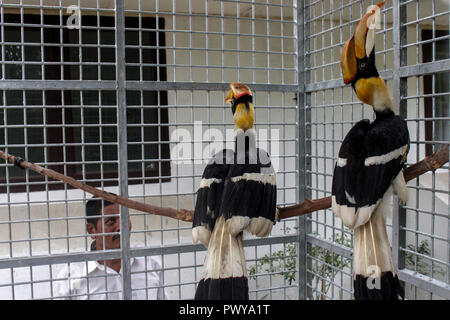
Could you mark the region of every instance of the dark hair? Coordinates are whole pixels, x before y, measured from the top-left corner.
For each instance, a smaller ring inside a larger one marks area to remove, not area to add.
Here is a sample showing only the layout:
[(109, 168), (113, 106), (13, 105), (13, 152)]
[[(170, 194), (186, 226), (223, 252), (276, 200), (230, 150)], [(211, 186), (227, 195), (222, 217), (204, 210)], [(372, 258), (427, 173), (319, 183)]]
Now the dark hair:
[[(86, 204), (86, 217), (95, 216), (99, 216), (101, 212), (102, 209), (110, 205), (113, 205), (114, 203), (99, 198), (92, 197)], [(97, 221), (100, 217), (97, 217), (93, 218), (87, 218), (87, 222), (96, 225)]]

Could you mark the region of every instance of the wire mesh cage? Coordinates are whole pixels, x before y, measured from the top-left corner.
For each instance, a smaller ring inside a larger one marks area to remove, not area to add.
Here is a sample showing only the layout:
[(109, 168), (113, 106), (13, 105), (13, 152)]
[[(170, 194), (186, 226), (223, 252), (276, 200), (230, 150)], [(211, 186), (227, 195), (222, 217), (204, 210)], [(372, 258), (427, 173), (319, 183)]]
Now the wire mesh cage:
[[(398, 113), (406, 118), (411, 138), (411, 149), (406, 164), (413, 164), (448, 144), (448, 83), (444, 79), (448, 74), (448, 37), (449, 7), (446, 1), (393, 1), (386, 3), (382, 10), (381, 28), (376, 31), (376, 65), (392, 94)], [(352, 35), (357, 23), (368, 7), (376, 2), (370, 1), (305, 1), (305, 70), (310, 73), (306, 83), (306, 102), (305, 113), (310, 119), (307, 129), (309, 133), (305, 141), (310, 144), (311, 152), (306, 158), (306, 168), (311, 180), (306, 187), (312, 199), (331, 195), (331, 182), (334, 165), (341, 142), (351, 127), (361, 119), (374, 119), (373, 111), (357, 99), (351, 88), (342, 86), (339, 63), (340, 51), (346, 40)], [(388, 224), (388, 233), (392, 234), (391, 242), (400, 280), (404, 281), (407, 299), (437, 299), (448, 298), (448, 193), (449, 175), (448, 164), (438, 170), (422, 176), (408, 184), (410, 197), (407, 204), (394, 209), (392, 219)], [(308, 243), (312, 246), (306, 248), (309, 296), (319, 299), (350, 299), (352, 292), (352, 266), (351, 262), (352, 233), (329, 209), (313, 213), (309, 221)], [(396, 198), (393, 207), (397, 206)]]
[[(255, 97), (257, 144), (270, 153), (277, 174), (278, 206), (284, 206), (330, 195), (332, 174), (340, 144), (351, 126), (362, 118), (374, 119), (372, 109), (360, 102), (342, 82), (339, 62), (340, 50), (371, 1), (229, 0), (224, 1), (100, 0), (0, 0), (1, 59), (0, 100), (0, 149), (98, 188), (149, 204), (180, 209), (193, 209), (203, 170), (213, 153), (233, 143), (233, 117), (224, 100), (230, 82), (237, 81), (250, 85)], [(66, 184), (2, 162), (0, 168), (0, 299), (192, 299), (201, 274), (206, 251), (203, 246), (192, 244), (190, 223), (124, 208), (112, 215), (116, 224), (113, 234), (97, 230), (95, 236), (104, 242), (118, 234), (122, 245), (100, 250), (93, 247), (93, 234), (87, 231), (86, 204), (91, 195)], [(447, 1), (398, 1), (387, 2), (382, 12), (382, 24), (376, 35), (377, 67), (393, 95), (398, 112), (407, 119), (412, 141), (407, 163), (411, 165), (449, 143), (449, 7)], [(352, 299), (352, 234), (328, 208), (305, 217), (285, 219), (277, 223), (268, 239), (244, 235), (251, 299)], [(404, 206), (396, 206), (390, 226), (393, 253), (409, 299), (436, 299), (449, 297), (449, 165), (409, 182), (410, 201)], [(109, 259), (122, 259), (122, 279), (103, 264)], [(109, 222), (97, 215), (98, 228), (105, 231)]]

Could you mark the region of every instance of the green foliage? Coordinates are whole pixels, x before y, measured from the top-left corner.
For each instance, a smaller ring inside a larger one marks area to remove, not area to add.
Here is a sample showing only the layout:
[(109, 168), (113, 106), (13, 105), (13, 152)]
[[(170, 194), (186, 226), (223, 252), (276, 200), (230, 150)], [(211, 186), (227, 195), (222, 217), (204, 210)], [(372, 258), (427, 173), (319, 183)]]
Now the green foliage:
[[(276, 273), (284, 278), (286, 282), (290, 285), (296, 280), (297, 260), (297, 249), (295, 243), (287, 243), (284, 250), (275, 251), (271, 255), (267, 254), (256, 260), (255, 264), (249, 267), (249, 277), (256, 280), (256, 275), (262, 273)], [(323, 299), (323, 295), (327, 293), (330, 287), (331, 282), (339, 270), (349, 266), (352, 260), (340, 256), (330, 251), (318, 246), (311, 246), (312, 266), (312, 280), (316, 285), (321, 284), (321, 291), (315, 295), (315, 299)], [(334, 238), (329, 238), (329, 240), (347, 247), (351, 247), (351, 240), (344, 234), (342, 235), (335, 235)], [(284, 232), (289, 233), (290, 228), (286, 227)]]
[[(427, 258), (407, 252), (405, 254), (405, 264), (408, 269), (415, 270), (421, 274), (428, 276), (431, 276), (431, 264), (433, 263), (433, 275), (439, 274), (444, 275), (446, 274), (444, 270), (438, 265), (437, 265)], [(431, 252), (430, 247), (428, 240), (422, 240), (417, 247), (411, 244), (406, 247), (411, 251), (413, 251), (423, 255), (431, 256)]]
[(296, 260), (297, 256), (295, 243), (287, 243), (285, 249), (286, 250), (279, 250), (273, 253), (270, 256), (267, 254), (255, 261), (257, 262), (249, 268), (249, 276), (255, 280), (257, 274), (263, 272), (268, 273), (272, 273), (279, 272), (280, 275), (284, 277), (287, 282), (291, 285), (293, 281), (295, 281), (296, 264)]
[[(312, 263), (312, 280), (315, 285), (315, 289), (320, 283), (321, 289), (315, 292), (314, 297), (316, 300), (323, 299), (330, 289), (332, 282), (338, 271), (350, 266), (351, 260), (336, 254), (331, 251), (318, 246), (313, 245), (311, 249)], [(329, 240), (347, 247), (351, 247), (351, 241), (346, 234), (341, 234), (328, 239)]]

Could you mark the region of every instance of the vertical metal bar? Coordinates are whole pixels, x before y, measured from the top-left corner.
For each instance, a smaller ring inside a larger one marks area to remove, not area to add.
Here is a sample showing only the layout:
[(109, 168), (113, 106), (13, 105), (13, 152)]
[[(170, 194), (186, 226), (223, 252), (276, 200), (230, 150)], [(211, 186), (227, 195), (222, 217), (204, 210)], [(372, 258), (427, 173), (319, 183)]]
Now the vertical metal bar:
[[(406, 119), (407, 115), (407, 101), (401, 98), (408, 95), (407, 88), (407, 78), (400, 78), (400, 68), (407, 64), (406, 55), (406, 50), (402, 48), (407, 41), (407, 28), (402, 25), (406, 22), (407, 18), (406, 6), (400, 4), (405, 0), (393, 0), (393, 54), (394, 58), (393, 67), (393, 101), (395, 106), (398, 106), (399, 115)], [(392, 250), (394, 266), (397, 270), (405, 268), (405, 255), (401, 248), (405, 248), (406, 240), (406, 233), (402, 229), (402, 227), (406, 226), (406, 210), (399, 205), (398, 198), (395, 196), (394, 205), (394, 209), (392, 221)]]
[[(298, 203), (303, 202), (308, 196), (307, 186), (310, 179), (307, 175), (307, 171), (309, 166), (306, 157), (307, 120), (309, 114), (305, 89), (305, 85), (309, 78), (309, 73), (305, 71), (307, 56), (307, 44), (308, 40), (304, 40), (308, 38), (308, 27), (304, 27), (307, 20), (308, 13), (304, 11), (305, 5), (305, 0), (297, 0), (297, 49), (298, 85), (297, 104), (298, 108), (297, 112), (298, 136), (297, 146), (298, 166)], [(299, 278), (298, 282), (299, 288), (299, 300), (304, 300), (311, 296), (310, 290), (307, 285), (310, 281), (310, 276), (307, 272), (307, 254), (309, 250), (306, 235), (310, 233), (311, 225), (306, 216), (298, 217), (298, 264)]]
[[(435, 217), (433, 213), (436, 212), (435, 201), (435, 172), (432, 172), (432, 193), (431, 210), (432, 214), (430, 218), (431, 218), (431, 234), (434, 234), (434, 227)], [(432, 0), (431, 6), (433, 19), (432, 20), (432, 38), (437, 37), (436, 32), (436, 18), (434, 17), (436, 13), (435, 10), (435, 0)], [(434, 119), (436, 116), (436, 98), (434, 95), (432, 98), (432, 118)], [(436, 61), (436, 52), (437, 48), (435, 40), (432, 43), (432, 61)], [(437, 93), (436, 88), (436, 76), (434, 73), (432, 76), (432, 89), (431, 93), (433, 94)], [(431, 256), (434, 257), (435, 255), (434, 245), (435, 245), (433, 236), (431, 239)], [(433, 266), (434, 262), (430, 260), (430, 269), (429, 274), (431, 278), (434, 278), (433, 270)], [(436, 130), (436, 122), (432, 120), (433, 130), (432, 128), (433, 137), (437, 137)], [(433, 145), (433, 152), (435, 152), (436, 145)], [(432, 293), (430, 293), (430, 301), (432, 298)], [(435, 140), (435, 138), (432, 139)]]
[[(448, 206), (448, 215), (449, 219), (447, 221), (447, 238), (450, 239), (450, 206)], [(450, 265), (448, 265), (447, 268), (446, 280), (447, 284), (450, 284)], [(447, 262), (449, 262), (450, 260), (450, 244), (448, 241), (447, 243)], [(448, 183), (448, 189), (446, 190), (450, 190), (450, 170), (449, 169), (447, 175), (448, 177), (447, 179)], [(448, 193), (448, 203), (450, 203), (450, 193)]]
[[(124, 2), (120, 0), (115, 0), (116, 52), (117, 110), (118, 149), (119, 188), (121, 196), (128, 197), (128, 168), (127, 145), (127, 126), (126, 103), (126, 94), (125, 43), (125, 25)], [(122, 264), (121, 269), (123, 289), (122, 296), (124, 300), (131, 300), (131, 277), (130, 254), (130, 241), (129, 218), (129, 212), (127, 207), (120, 206), (120, 215), (121, 221), (120, 226), (121, 234), (120, 238), (121, 242), (121, 254)]]
[[(312, 182), (312, 175), (307, 173), (311, 171), (311, 158), (306, 156), (311, 154), (311, 126), (309, 125), (311, 122), (311, 95), (307, 92), (304, 96), (304, 102), (303, 107), (305, 111), (305, 117), (303, 120), (305, 129), (304, 144), (304, 174), (305, 178), (304, 187), (305, 185), (303, 202), (306, 198), (311, 198), (311, 189), (307, 189), (306, 187), (311, 186)], [(303, 38), (308, 40), (304, 42), (304, 47), (302, 53), (305, 63), (303, 67), (306, 70), (310, 70), (311, 66), (310, 59), (310, 50), (309, 31), (310, 11), (306, 10), (304, 13), (304, 32)], [(304, 216), (305, 236), (312, 232), (312, 225), (308, 216)], [(311, 83), (311, 75), (310, 71), (304, 72), (304, 80), (302, 86), (303, 90), (307, 84)], [(312, 283), (312, 274), (307, 272), (306, 273), (306, 283), (307, 285)], [(305, 254), (310, 257), (311, 257), (311, 244), (306, 243), (306, 250)], [(307, 286), (306, 298), (312, 298), (312, 288)], [(311, 258), (306, 261), (306, 266), (311, 265)]]
[[(420, 208), (420, 188), (419, 190), (420, 182), (420, 178), (417, 178), (415, 184), (416, 189), (415, 194), (416, 199), (415, 204), (415, 208)], [(415, 224), (416, 228), (418, 227), (420, 218), (419, 211), (414, 209), (415, 215)], [(416, 96), (419, 96), (420, 92), (420, 84), (419, 77), (416, 77)], [(421, 127), (419, 122), (417, 122), (416, 127), (416, 136), (419, 137), (421, 136)], [(414, 233), (414, 240), (415, 248), (418, 248), (418, 233)], [(420, 159), (420, 145), (416, 149), (415, 161), (416, 160)], [(418, 272), (417, 271), (417, 260), (418, 256), (414, 254), (414, 271)], [(412, 299), (416, 299), (417, 293), (417, 287), (414, 287), (414, 296), (410, 297)], [(422, 111), (417, 108), (416, 117), (419, 118)], [(419, 34), (418, 27), (416, 24), (416, 39), (419, 39)], [(418, 17), (418, 3), (416, 3), (416, 17)], [(420, 105), (420, 101), (418, 97), (417, 104)], [(417, 56), (418, 54), (418, 48), (417, 50)]]

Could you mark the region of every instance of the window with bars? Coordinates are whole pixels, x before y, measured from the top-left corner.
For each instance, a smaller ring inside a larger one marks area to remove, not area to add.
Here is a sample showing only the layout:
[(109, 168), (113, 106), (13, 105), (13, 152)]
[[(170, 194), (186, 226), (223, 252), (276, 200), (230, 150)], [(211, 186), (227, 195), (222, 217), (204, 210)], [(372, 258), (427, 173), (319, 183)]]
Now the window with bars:
[[(450, 72), (441, 72), (436, 74), (424, 75), (424, 94), (428, 96), (424, 98), (425, 110), (425, 117), (429, 119), (435, 118), (435, 121), (426, 121), (425, 126), (425, 137), (427, 141), (450, 141), (450, 125), (448, 119), (450, 115)], [(435, 30), (435, 34), (433, 37), (433, 30), (422, 30), (422, 40), (430, 40), (434, 38), (443, 38), (439, 41), (426, 43), (422, 46), (424, 63), (440, 60), (450, 59), (450, 42), (448, 38), (449, 30)], [(433, 144), (426, 144), (426, 156), (433, 154)]]
[[(117, 185), (118, 176), (116, 91), (104, 90), (8, 90), (1, 93), (0, 123), (3, 127), (0, 131), (0, 144), (8, 148), (8, 152), (36, 163), (47, 164), (49, 168), (81, 180), (87, 181), (94, 186), (106, 186)], [(80, 30), (62, 27), (69, 16), (25, 14), (4, 14), (1, 78), (7, 80), (93, 80), (100, 81), (116, 79), (114, 16), (83, 16)], [(129, 171), (130, 184), (166, 181), (170, 171), (167, 96), (167, 91), (131, 91), (127, 92), (127, 124)], [(126, 32), (126, 79), (142, 81), (167, 81), (166, 62), (164, 28), (164, 19), (147, 17), (127, 17), (125, 22)], [(44, 178), (30, 171), (28, 178), (23, 170), (11, 167), (2, 169), (0, 173), (0, 192), (5, 192), (9, 183), (10, 192), (23, 192), (27, 190), (26, 182), (30, 191), (45, 190)], [(60, 183), (50, 183), (48, 189), (61, 189), (65, 186)]]

